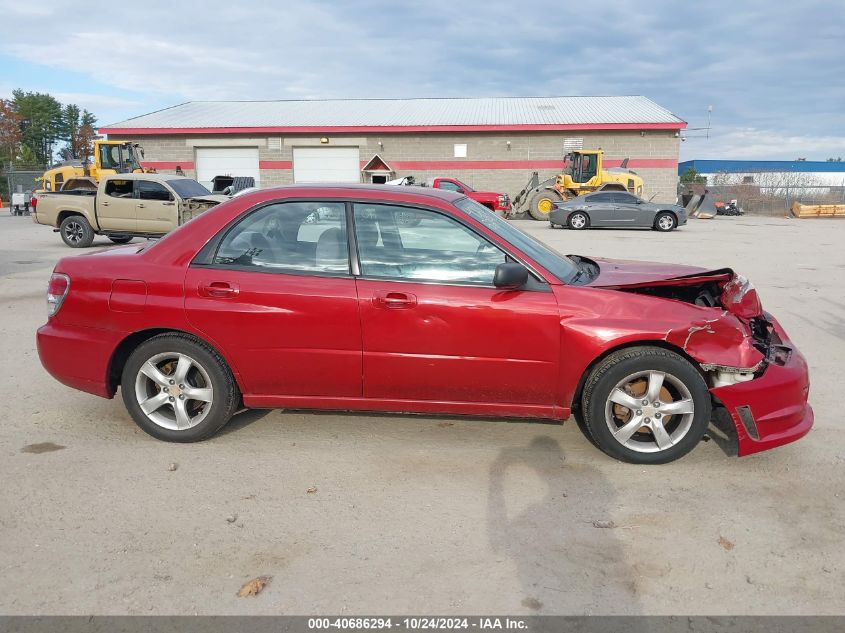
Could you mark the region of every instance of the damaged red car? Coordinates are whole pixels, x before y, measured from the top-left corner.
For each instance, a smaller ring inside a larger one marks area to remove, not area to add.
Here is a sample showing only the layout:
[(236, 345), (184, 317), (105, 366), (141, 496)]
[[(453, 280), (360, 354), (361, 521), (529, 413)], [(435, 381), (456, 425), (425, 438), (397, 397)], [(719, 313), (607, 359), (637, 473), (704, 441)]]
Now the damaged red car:
[(130, 415), (145, 432), (164, 441), (191, 442), (211, 437), (241, 408), (282, 408), (404, 412), (565, 420), (573, 414), (589, 440), (608, 455), (633, 463), (665, 463), (685, 455), (709, 433), (732, 441), (741, 456), (793, 442), (812, 427), (807, 364), (774, 317), (763, 310), (754, 287), (733, 271), (560, 255), (461, 194), (434, 189), (314, 185), (258, 190), (209, 210), (152, 245), (134, 245), (59, 261), (48, 285), (49, 320), (37, 333), (42, 365), (63, 384), (109, 399), (119, 390)]

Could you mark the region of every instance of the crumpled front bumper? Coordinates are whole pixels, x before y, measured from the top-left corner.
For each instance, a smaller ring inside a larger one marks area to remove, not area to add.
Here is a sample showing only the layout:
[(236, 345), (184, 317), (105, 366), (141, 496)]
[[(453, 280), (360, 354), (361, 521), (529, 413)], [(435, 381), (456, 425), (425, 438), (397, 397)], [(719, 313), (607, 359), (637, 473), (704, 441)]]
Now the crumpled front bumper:
[(783, 352), (776, 358), (770, 358), (762, 375), (752, 380), (710, 389), (711, 393), (726, 409), (736, 428), (739, 455), (743, 456), (777, 447), (798, 440), (810, 431), (814, 420), (813, 410), (808, 403), (809, 385), (809, 373), (806, 361), (774, 318), (766, 313), (766, 318), (773, 326), (780, 339), (779, 349)]

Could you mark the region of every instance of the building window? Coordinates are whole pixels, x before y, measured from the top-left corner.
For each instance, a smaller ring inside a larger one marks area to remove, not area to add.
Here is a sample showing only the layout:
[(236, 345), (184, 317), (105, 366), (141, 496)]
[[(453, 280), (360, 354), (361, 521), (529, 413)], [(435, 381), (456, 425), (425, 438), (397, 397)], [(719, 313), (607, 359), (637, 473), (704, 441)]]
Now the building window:
[(454, 144), (454, 158), (467, 158), (467, 144)]

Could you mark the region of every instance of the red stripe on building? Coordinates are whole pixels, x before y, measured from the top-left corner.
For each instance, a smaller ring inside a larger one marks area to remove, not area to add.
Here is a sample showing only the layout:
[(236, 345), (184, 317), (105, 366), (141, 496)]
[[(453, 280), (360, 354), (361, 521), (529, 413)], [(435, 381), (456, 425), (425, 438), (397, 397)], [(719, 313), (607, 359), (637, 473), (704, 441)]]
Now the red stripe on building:
[[(513, 160), (509, 161), (489, 160), (446, 160), (442, 161), (394, 161), (390, 163), (393, 168), (400, 170), (487, 169), (491, 170), (514, 169), (561, 169), (564, 165), (563, 160)], [(629, 159), (628, 167), (632, 169), (637, 168), (668, 168), (677, 169), (677, 160), (669, 158), (665, 159), (643, 159)], [(621, 165), (623, 159), (605, 159), (603, 163), (605, 167), (617, 167)]]
[(493, 125), (369, 126), (295, 126), (245, 127), (173, 128), (99, 128), (99, 134), (142, 135), (216, 134), (256, 134), (279, 133), (293, 134), (308, 133), (323, 135), (345, 133), (386, 133), (473, 132), (538, 131), (595, 131), (618, 130), (680, 130), (687, 126), (686, 122), (673, 122), (671, 123), (613, 123), (591, 124), (527, 124)]
[(173, 170), (180, 166), (183, 170), (188, 169), (194, 169), (194, 161), (141, 161), (141, 166), (148, 168)]
[(259, 169), (292, 169), (292, 161), (279, 161), (265, 160), (263, 161), (259, 161)]

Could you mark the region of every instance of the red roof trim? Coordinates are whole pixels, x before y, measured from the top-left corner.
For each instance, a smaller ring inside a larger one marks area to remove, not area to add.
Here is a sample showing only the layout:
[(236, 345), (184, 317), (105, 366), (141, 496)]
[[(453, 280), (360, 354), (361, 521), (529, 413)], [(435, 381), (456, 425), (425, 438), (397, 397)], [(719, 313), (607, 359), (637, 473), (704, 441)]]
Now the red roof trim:
[(183, 128), (129, 128), (105, 127), (98, 130), (100, 134), (140, 135), (220, 134), (232, 134), (309, 133), (325, 135), (335, 133), (408, 133), (431, 132), (491, 132), (514, 131), (577, 131), (626, 130), (680, 130), (688, 125), (684, 122), (672, 123), (614, 123), (592, 124), (524, 124), (502, 125), (437, 125), (425, 126), (421, 125), (409, 126), (335, 126), (319, 127), (315, 126), (233, 127)]

